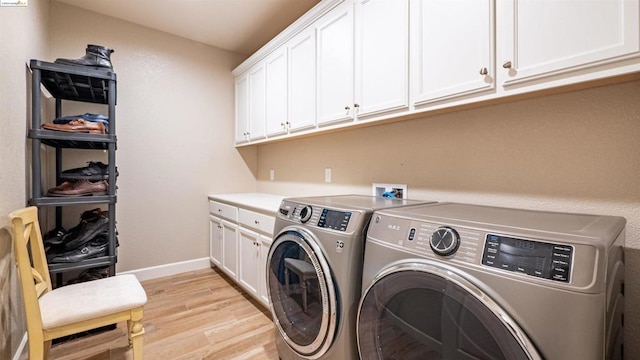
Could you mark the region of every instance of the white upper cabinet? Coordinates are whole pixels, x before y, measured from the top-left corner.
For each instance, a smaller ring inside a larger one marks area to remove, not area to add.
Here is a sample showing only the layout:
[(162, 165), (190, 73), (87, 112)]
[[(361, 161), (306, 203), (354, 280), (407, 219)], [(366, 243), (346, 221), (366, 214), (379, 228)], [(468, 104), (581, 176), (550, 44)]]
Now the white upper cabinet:
[(235, 142), (238, 143), (246, 142), (250, 139), (248, 138), (249, 128), (249, 95), (248, 78), (246, 74), (236, 77), (235, 86), (235, 105), (236, 129)]
[(354, 4), (350, 1), (346, 1), (321, 18), (316, 25), (317, 37), (317, 57), (318, 61), (317, 74), (318, 81), (317, 86), (318, 91), (317, 98), (317, 125), (321, 125), (354, 119), (354, 49), (353, 45), (354, 39)]
[(249, 69), (247, 73), (242, 75), (236, 79), (235, 87), (236, 101), (236, 134), (235, 139), (236, 143), (241, 143), (265, 138), (266, 132), (266, 74), (264, 61)]
[(411, 14), (413, 103), (418, 106), (495, 88), (494, 64), (495, 49), (493, 37), (494, 31), (494, 0), (431, 0), (427, 1), (411, 0)]
[(266, 73), (266, 128), (267, 136), (274, 136), (283, 134), (287, 132), (288, 118), (288, 56), (287, 47), (282, 47), (274, 53), (265, 61)]
[(408, 0), (358, 0), (356, 7), (356, 37), (355, 54), (356, 58), (355, 101), (354, 107), (356, 116), (360, 118), (375, 115), (379, 115), (408, 108), (408, 85), (409, 23)]
[[(572, 77), (592, 73), (592, 78), (599, 78), (597, 66), (624, 60), (638, 55), (640, 43), (639, 14), (638, 0), (549, 1), (533, 0), (498, 1), (498, 38), (500, 46), (498, 67), (501, 84), (508, 89), (510, 85), (521, 84), (535, 80), (545, 82), (544, 87), (563, 85), (563, 79), (567, 83), (575, 82)], [(548, 82), (559, 79), (561, 83), (551, 84)], [(617, 75), (618, 71), (612, 71), (607, 75)], [(590, 80), (589, 75), (581, 80)]]
[(263, 139), (266, 134), (266, 77), (265, 64), (263, 62), (251, 69), (248, 76), (249, 78), (249, 140)]
[(289, 131), (293, 131), (311, 128), (315, 126), (316, 122), (316, 44), (315, 29), (310, 28), (297, 36), (288, 43), (289, 59), (289, 89), (288, 93), (289, 113)]

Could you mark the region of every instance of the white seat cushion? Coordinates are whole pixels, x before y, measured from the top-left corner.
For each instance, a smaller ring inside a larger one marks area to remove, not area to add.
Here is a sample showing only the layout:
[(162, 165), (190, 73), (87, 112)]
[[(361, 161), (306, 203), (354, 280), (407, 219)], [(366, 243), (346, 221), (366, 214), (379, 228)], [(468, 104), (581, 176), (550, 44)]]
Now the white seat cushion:
[(39, 299), (40, 309), (42, 317), (43, 329), (47, 329), (99, 317), (142, 306), (147, 302), (146, 293), (134, 274), (121, 275), (60, 287), (44, 295)]

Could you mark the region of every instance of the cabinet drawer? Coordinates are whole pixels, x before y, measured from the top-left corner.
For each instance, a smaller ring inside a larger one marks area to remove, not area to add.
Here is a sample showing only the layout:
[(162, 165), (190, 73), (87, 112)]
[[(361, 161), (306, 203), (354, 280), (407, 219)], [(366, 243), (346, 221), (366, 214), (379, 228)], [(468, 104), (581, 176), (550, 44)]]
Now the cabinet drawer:
[(257, 231), (271, 235), (273, 234), (274, 225), (275, 221), (275, 217), (243, 209), (239, 209), (239, 223), (243, 226), (253, 229)]
[(236, 222), (237, 222), (238, 218), (238, 210), (236, 207), (222, 203), (214, 201), (210, 201), (209, 210), (212, 215), (216, 215), (230, 220)]

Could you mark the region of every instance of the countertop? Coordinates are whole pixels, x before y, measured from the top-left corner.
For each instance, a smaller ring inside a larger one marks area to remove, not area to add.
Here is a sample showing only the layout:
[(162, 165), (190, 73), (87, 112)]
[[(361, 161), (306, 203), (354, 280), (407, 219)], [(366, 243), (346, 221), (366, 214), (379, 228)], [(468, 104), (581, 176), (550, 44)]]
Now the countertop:
[(240, 207), (262, 213), (271, 215), (278, 211), (280, 205), (285, 196), (276, 195), (264, 193), (230, 193), (228, 194), (211, 194), (207, 196), (211, 200), (220, 202)]

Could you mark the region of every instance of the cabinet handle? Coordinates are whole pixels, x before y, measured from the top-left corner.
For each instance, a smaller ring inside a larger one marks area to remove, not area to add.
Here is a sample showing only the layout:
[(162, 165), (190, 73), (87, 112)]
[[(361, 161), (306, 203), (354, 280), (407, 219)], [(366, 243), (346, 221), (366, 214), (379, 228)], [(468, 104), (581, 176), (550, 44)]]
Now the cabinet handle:
[(512, 62), (510, 61), (505, 62), (502, 66), (504, 67), (502, 68), (509, 69), (512, 67)]
[(485, 67), (484, 67), (480, 69), (480, 75), (484, 75), (483, 76), (488, 74), (488, 69)]

